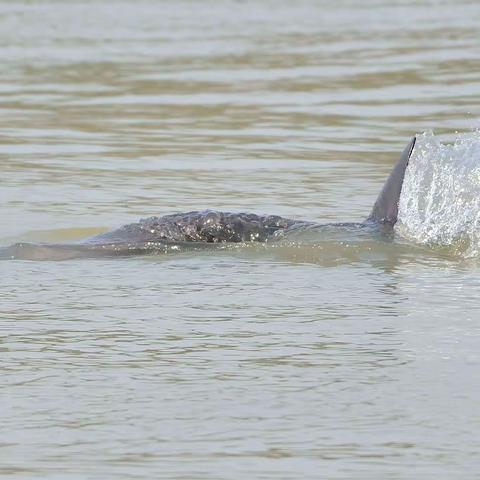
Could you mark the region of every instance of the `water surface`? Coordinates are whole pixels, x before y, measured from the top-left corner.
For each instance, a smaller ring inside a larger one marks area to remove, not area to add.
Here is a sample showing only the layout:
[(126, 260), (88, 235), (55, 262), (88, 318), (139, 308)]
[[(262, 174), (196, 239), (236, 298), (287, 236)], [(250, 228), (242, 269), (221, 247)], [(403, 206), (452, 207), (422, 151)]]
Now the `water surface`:
[[(479, 470), (479, 348), (478, 261), (423, 244), (339, 240), (321, 245), (285, 245), (276, 249), (248, 248), (144, 257), (53, 262), (0, 261), (1, 371), (0, 474), (6, 478), (219, 479), (476, 478)], [(476, 2), (431, 1), (305, 2), (98, 2), (0, 2), (0, 200), (0, 245), (21, 241), (64, 242), (83, 238), (147, 216), (204, 208), (251, 211), (317, 221), (360, 221), (367, 215), (393, 162), (413, 133), (433, 129), (443, 141), (476, 127), (480, 111), (478, 55), (480, 8)]]

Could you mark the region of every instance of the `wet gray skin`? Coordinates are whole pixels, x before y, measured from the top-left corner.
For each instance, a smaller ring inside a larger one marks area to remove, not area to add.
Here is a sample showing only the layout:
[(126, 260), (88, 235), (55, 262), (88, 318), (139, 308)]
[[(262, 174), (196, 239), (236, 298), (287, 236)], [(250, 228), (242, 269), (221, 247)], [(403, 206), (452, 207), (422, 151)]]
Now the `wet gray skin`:
[(313, 222), (289, 219), (273, 215), (264, 216), (250, 213), (236, 213), (207, 210), (173, 214), (161, 217), (151, 217), (123, 226), (118, 229), (86, 239), (80, 242), (67, 244), (42, 244), (18, 243), (0, 250), (0, 258), (8, 259), (55, 260), (89, 257), (119, 256), (162, 252), (180, 248), (195, 249), (202, 249), (243, 242), (272, 242), (293, 234), (297, 237), (302, 231), (315, 229), (344, 230), (352, 234), (359, 231), (388, 238), (397, 220), (399, 200), (407, 166), (415, 144), (414, 136), (402, 153), (381, 191), (368, 218), (360, 223), (317, 224)]

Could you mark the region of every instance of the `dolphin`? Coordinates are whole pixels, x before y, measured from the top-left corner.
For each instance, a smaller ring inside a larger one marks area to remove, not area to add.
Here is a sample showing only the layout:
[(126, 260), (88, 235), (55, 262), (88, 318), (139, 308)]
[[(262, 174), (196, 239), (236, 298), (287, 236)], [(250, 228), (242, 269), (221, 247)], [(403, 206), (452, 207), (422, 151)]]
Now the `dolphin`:
[(128, 224), (115, 230), (94, 236), (75, 243), (57, 244), (43, 244), (19, 243), (0, 249), (0, 259), (61, 260), (74, 258), (120, 256), (174, 251), (182, 249), (202, 249), (242, 242), (272, 242), (279, 238), (285, 238), (291, 232), (298, 233), (305, 229), (326, 227), (333, 228), (352, 227), (385, 232), (391, 231), (397, 220), (399, 201), (406, 170), (416, 142), (414, 136), (404, 149), (377, 198), (370, 214), (362, 223), (339, 223), (319, 224), (302, 220), (294, 220), (275, 215), (259, 215), (251, 213), (235, 213), (210, 210), (181, 213), (143, 219), (136, 223)]

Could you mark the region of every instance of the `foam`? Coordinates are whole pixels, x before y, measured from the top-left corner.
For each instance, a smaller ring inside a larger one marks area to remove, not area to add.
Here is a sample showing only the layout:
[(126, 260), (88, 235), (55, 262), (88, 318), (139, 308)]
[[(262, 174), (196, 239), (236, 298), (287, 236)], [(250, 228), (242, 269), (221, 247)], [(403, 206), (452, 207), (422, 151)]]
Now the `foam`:
[(399, 204), (398, 222), (395, 228), (397, 234), (414, 241), (430, 245), (450, 246), (464, 256), (476, 256), (480, 254), (480, 132), (477, 131), (458, 135), (453, 144), (445, 145), (430, 131), (417, 135), (417, 141), (406, 172)]

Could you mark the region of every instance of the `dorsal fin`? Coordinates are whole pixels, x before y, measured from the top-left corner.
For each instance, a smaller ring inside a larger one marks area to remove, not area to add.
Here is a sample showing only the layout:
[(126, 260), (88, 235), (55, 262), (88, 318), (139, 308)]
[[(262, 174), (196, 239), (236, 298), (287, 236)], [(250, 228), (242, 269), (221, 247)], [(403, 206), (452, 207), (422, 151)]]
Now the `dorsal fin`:
[(387, 180), (384, 185), (382, 190), (377, 199), (368, 220), (374, 221), (378, 223), (394, 225), (397, 220), (399, 201), (405, 174), (406, 169), (411, 155), (415, 145), (416, 137), (414, 137), (405, 148)]

